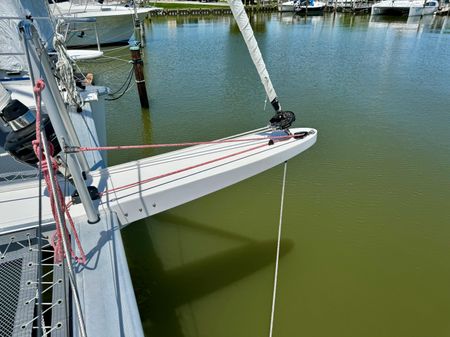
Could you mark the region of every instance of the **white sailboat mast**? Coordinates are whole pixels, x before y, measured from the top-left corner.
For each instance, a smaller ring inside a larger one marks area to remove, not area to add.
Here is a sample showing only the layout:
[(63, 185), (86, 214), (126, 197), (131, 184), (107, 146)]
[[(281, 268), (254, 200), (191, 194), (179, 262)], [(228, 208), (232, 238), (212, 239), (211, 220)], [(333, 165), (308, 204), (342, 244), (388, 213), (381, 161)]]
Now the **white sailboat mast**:
[(262, 83), (265, 89), (267, 95), (272, 105), (277, 112), (281, 110), (276, 93), (269, 76), (266, 66), (254, 35), (254, 33), (245, 10), (242, 0), (227, 0), (236, 21), (243, 36), (252, 59), (256, 67)]

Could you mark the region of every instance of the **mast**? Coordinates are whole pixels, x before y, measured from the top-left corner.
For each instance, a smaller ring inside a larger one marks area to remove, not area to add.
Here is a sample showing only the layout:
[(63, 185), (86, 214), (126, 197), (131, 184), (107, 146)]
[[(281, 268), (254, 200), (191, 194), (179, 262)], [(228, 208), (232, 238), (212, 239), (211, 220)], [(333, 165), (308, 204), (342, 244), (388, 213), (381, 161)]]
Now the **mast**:
[(249, 51), (250, 55), (259, 75), (269, 100), (276, 113), (270, 120), (271, 126), (275, 128), (286, 129), (295, 121), (295, 116), (293, 112), (287, 111), (283, 111), (272, 83), (269, 76), (268, 72), (253, 31), (243, 4), (241, 0), (227, 0), (236, 21)]
[[(19, 23), (19, 30), (22, 43), (29, 66), (30, 76), (34, 85), (36, 78), (43, 78), (49, 89), (42, 91), (42, 97), (46, 104), (48, 113), (62, 150), (68, 144), (79, 144), (74, 127), (71, 121), (52, 72), (49, 59), (46, 50), (38, 36), (36, 28), (30, 20), (24, 20)], [(67, 165), (71, 174), (74, 184), (79, 194), (87, 216), (89, 223), (96, 223), (100, 219), (97, 211), (92, 202), (92, 200), (86, 185), (81, 164), (85, 162), (86, 167), (89, 168), (86, 159), (79, 156), (67, 155)]]

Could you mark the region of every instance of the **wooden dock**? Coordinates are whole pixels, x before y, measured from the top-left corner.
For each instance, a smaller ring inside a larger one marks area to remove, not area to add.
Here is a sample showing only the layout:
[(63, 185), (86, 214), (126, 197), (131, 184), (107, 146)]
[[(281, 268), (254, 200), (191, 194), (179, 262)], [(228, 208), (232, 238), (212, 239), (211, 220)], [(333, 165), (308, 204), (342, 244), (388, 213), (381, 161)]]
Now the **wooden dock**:
[[(199, 15), (218, 15), (216, 16), (225, 15), (231, 15), (232, 13), (229, 7), (223, 8), (196, 8), (174, 9), (163, 9), (160, 11), (149, 12), (149, 16), (153, 17), (156, 16), (176, 16)], [(277, 12), (278, 10), (277, 5), (273, 5), (261, 6), (254, 5), (250, 6), (245, 6), (247, 13), (262, 13)]]

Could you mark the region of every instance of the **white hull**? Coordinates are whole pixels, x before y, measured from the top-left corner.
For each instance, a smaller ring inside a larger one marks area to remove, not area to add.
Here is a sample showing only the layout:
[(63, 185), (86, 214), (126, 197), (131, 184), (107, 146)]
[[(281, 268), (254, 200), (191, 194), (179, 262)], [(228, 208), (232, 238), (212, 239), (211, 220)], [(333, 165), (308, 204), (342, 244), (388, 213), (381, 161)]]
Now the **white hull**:
[[(268, 145), (258, 149), (209, 164), (162, 178), (132, 189), (116, 193), (101, 201), (116, 211), (122, 224), (129, 223), (155, 214), (183, 204), (241, 181), (271, 168), (299, 154), (314, 144), (318, 133), (313, 129), (314, 133), (302, 140), (291, 139), (277, 142), (273, 145)], [(267, 144), (267, 140), (241, 143), (213, 144), (197, 146), (182, 150), (171, 152), (163, 155), (105, 169), (93, 177), (94, 181), (98, 179), (99, 183), (107, 178), (106, 185), (99, 187), (108, 188), (125, 185), (134, 181), (143, 180), (147, 177), (152, 177), (199, 164), (254, 147), (259, 144)], [(268, 133), (254, 133), (241, 138), (249, 138), (262, 137)], [(307, 131), (312, 129), (292, 129), (292, 132)]]
[(435, 13), (438, 9), (438, 3), (435, 1), (427, 1), (424, 5), (424, 1), (408, 1), (402, 0), (398, 1), (386, 0), (373, 5), (371, 13), (373, 15), (397, 15), (410, 16), (431, 15)]
[[(98, 204), (99, 209), (108, 209), (116, 213), (121, 223), (126, 224), (158, 213), (196, 199), (231, 185), (267, 170), (297, 155), (312, 146), (316, 142), (317, 132), (311, 129), (291, 129), (291, 132), (314, 131), (304, 139), (295, 139), (291, 138), (268, 145), (268, 139), (254, 141), (208, 144), (195, 146), (161, 155), (92, 172), (90, 184), (97, 187), (101, 193), (112, 189), (156, 177), (160, 178), (129, 188), (105, 194)], [(19, 223), (23, 227), (36, 225), (38, 197), (38, 181), (33, 182), (13, 183), (0, 187), (0, 212), (2, 216), (0, 232), (10, 230)], [(47, 193), (43, 192), (43, 222), (49, 222), (53, 220)], [(73, 205), (70, 210), (73, 217), (85, 217), (83, 205)], [(237, 139), (268, 137), (269, 133), (255, 132), (240, 137)], [(15, 209), (22, 209), (22, 212), (9, 212)], [(282, 131), (276, 131), (272, 135), (279, 135)], [(182, 168), (190, 168), (181, 172)], [(252, 149), (259, 145), (258, 149)]]
[(312, 5), (307, 6), (305, 5), (298, 5), (294, 7), (294, 9), (296, 13), (313, 14), (318, 14), (323, 13), (324, 10), (326, 5), (325, 3), (318, 1), (314, 1), (314, 5), (310, 6)]
[(411, 7), (409, 12), (409, 16), (414, 16), (429, 15), (433, 15), (438, 9), (438, 7), (430, 7), (424, 6), (426, 7)]
[[(97, 32), (100, 44), (110, 44), (127, 42), (133, 33), (134, 27), (134, 11), (132, 8), (120, 6), (97, 6), (93, 5), (87, 6), (83, 6), (77, 5), (67, 6), (68, 3), (50, 5), (54, 14), (60, 17), (70, 19), (78, 18), (83, 19), (88, 19), (95, 18), (96, 22), (79, 22), (70, 24), (70, 29), (74, 32), (68, 33), (67, 40), (67, 46), (72, 47), (88, 46), (97, 44), (96, 33)], [(148, 13), (155, 10), (155, 8), (137, 8), (138, 17), (142, 21), (147, 17)]]
[(290, 1), (282, 3), (279, 9), (279, 11), (284, 12), (294, 12), (294, 1)]

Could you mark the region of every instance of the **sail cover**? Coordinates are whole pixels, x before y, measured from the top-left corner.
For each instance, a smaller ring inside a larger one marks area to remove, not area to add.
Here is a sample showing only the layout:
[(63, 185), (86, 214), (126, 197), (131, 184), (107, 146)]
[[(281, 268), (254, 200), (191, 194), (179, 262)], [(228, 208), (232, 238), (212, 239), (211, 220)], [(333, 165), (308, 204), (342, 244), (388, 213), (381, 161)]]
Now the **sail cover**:
[(18, 40), (18, 30), (17, 26), (18, 22), (17, 20), (3, 19), (4, 17), (17, 16), (22, 15), (16, 3), (7, 1), (3, 1), (0, 7), (0, 44), (2, 47), (0, 58), (0, 69), (11, 71), (20, 71), (24, 70), (26, 62), (25, 56), (23, 55), (23, 51)]
[(273, 86), (260, 51), (247, 15), (245, 11), (244, 6), (241, 0), (227, 0), (235, 19), (244, 38), (246, 44), (259, 75), (266, 92), (267, 96), (275, 110), (277, 111), (281, 110), (274, 87)]
[(27, 64), (23, 49), (18, 39), (18, 27), (19, 19), (9, 19), (12, 17), (23, 18), (27, 15), (40, 18), (34, 21), (38, 30), (48, 49), (52, 49), (52, 44), (53, 28), (51, 20), (49, 17), (48, 8), (45, 1), (41, 0), (20, 0), (18, 1), (2, 1), (0, 8), (0, 44), (2, 48), (0, 55), (0, 69), (17, 72), (23, 71), (27, 71)]

